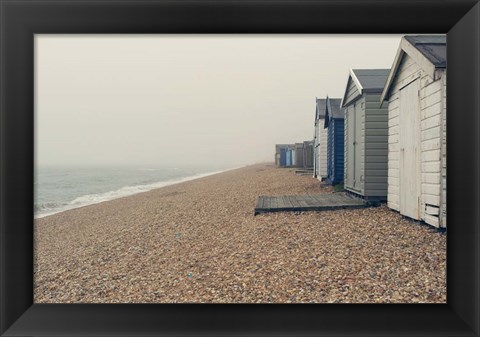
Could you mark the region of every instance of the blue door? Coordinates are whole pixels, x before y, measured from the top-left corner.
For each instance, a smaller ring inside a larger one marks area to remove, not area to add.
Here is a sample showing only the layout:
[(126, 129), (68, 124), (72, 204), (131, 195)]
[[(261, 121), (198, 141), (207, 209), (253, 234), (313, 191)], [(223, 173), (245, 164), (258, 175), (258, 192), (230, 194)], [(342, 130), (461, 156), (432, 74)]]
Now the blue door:
[(284, 167), (285, 165), (286, 167), (286, 149), (284, 148), (283, 147), (280, 151), (280, 166)]

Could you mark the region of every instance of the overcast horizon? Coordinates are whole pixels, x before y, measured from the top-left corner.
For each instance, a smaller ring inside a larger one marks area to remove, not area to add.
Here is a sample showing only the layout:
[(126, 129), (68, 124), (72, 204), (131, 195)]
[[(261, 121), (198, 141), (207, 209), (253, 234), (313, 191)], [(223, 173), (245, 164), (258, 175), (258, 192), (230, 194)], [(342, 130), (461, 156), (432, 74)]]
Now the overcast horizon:
[(292, 143), (313, 139), (315, 98), (342, 98), (350, 69), (391, 68), (402, 35), (208, 35), (35, 35), (35, 161), (40, 166), (147, 166), (151, 167), (193, 165), (237, 166), (274, 160), (274, 144), (279, 143)]

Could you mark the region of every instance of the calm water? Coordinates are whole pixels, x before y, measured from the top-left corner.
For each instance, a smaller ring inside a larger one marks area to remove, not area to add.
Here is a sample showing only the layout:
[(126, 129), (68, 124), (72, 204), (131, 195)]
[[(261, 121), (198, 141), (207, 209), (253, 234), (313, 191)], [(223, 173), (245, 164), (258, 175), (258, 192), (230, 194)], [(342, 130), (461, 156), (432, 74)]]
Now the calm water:
[(184, 181), (190, 180), (230, 169), (223, 167), (180, 168), (177, 167), (165, 168), (151, 168), (147, 167), (131, 168), (85, 168), (47, 167), (36, 169), (35, 184), (35, 200), (34, 209), (35, 219), (48, 215), (71, 209), (138, 193)]

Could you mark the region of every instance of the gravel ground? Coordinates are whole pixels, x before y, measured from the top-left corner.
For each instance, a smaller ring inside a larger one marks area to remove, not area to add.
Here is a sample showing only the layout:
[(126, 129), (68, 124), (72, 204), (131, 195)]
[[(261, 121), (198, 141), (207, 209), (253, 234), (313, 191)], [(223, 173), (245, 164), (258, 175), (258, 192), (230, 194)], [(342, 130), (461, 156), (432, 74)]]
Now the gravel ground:
[(34, 295), (36, 303), (111, 303), (180, 302), (281, 303), (290, 302), (397, 303), (414, 302), (431, 303), (446, 302), (446, 235), (428, 226), (408, 220), (384, 206), (366, 209), (300, 213), (275, 213), (252, 216), (257, 196), (314, 193), (333, 193), (332, 187), (321, 187), (317, 180), (307, 176), (296, 176), (291, 169), (279, 169), (263, 163), (131, 196), (73, 210), (35, 220), (35, 282)]

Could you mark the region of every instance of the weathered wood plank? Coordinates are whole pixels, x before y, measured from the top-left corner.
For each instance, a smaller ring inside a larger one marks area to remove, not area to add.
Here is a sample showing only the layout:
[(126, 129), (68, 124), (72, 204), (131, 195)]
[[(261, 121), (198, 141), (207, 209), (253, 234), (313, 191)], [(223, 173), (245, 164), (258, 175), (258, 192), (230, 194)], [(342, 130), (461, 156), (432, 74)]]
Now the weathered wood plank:
[(277, 208), (277, 197), (271, 197), (271, 206), (269, 207), (273, 208)]
[(257, 210), (259, 208), (263, 208), (264, 202), (264, 198), (263, 196), (259, 196), (257, 200), (257, 204), (256, 206)]
[(292, 202), (291, 204), (290, 200), (288, 196), (284, 196), (282, 197), (283, 201), (283, 202), (285, 206), (286, 207), (290, 208), (293, 207)]
[(326, 199), (321, 197), (323, 196), (313, 195), (312, 197), (316, 200), (319, 206), (322, 206), (324, 204), (325, 200)]
[(289, 196), (286, 198), (288, 198), (293, 207), (298, 207), (296, 208), (300, 207), (300, 204), (297, 199), (296, 196)]
[(309, 206), (318, 206), (318, 201), (316, 199), (309, 195), (306, 195), (305, 198), (306, 201)]
[(305, 199), (304, 200), (304, 196), (300, 196), (298, 197), (297, 198), (297, 199), (301, 207), (307, 207), (309, 206)]
[(265, 198), (264, 200), (264, 204), (263, 208), (266, 209), (272, 208), (271, 207), (271, 197), (263, 197)]

